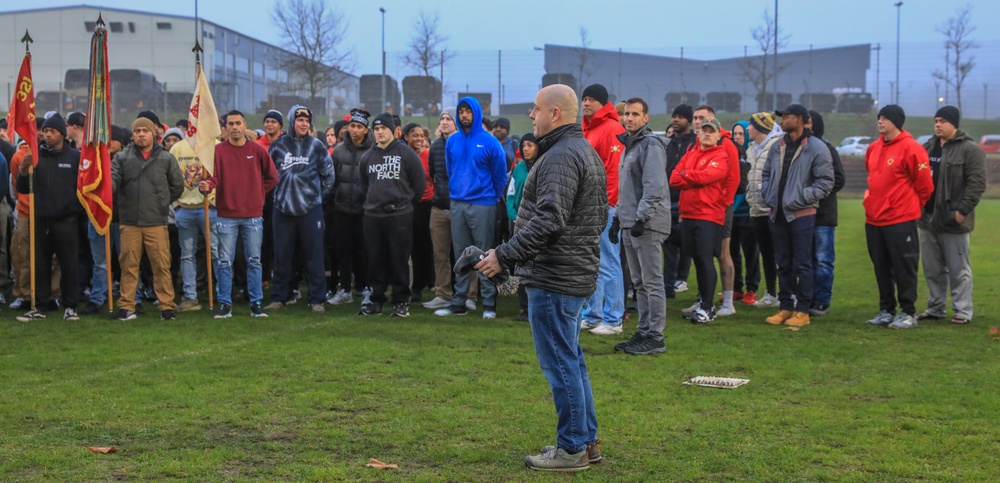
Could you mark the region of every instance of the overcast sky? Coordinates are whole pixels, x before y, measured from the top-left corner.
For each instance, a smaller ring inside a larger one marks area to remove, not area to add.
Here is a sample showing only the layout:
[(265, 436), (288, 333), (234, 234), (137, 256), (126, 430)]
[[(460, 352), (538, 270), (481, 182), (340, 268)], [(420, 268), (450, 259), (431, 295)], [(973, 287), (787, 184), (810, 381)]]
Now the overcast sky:
[[(580, 45), (580, 27), (587, 29), (594, 49), (672, 52), (681, 47), (737, 47), (753, 43), (749, 31), (761, 22), (763, 11), (774, 12), (774, 1), (762, 0), (700, 2), (701, 7), (677, 8), (683, 2), (635, 0), (624, 2), (602, 0), (544, 1), (509, 0), (496, 2), (427, 0), (411, 1), (328, 0), (348, 21), (347, 45), (356, 51), (358, 72), (380, 71), (381, 31), (380, 6), (385, 7), (386, 51), (403, 51), (413, 34), (413, 23), (422, 8), (429, 12), (440, 11), (442, 33), (449, 37), (447, 48), (459, 50), (527, 50), (547, 44)], [(788, 36), (790, 49), (864, 43), (896, 43), (896, 9), (894, 0), (785, 1), (779, 2), (779, 24)], [(1000, 0), (906, 0), (901, 8), (901, 42), (942, 42), (942, 36), (934, 29), (963, 5), (971, 4), (974, 24), (980, 27), (972, 36), (978, 40), (996, 40), (1000, 35), (988, 25), (1000, 19)], [(203, 18), (266, 42), (281, 46), (280, 34), (270, 18), (270, 9), (276, 0), (200, 0), (199, 13)], [(160, 2), (137, 2), (133, 0), (33, 0), (29, 2), (2, 1), (0, 11), (66, 6), (83, 4), (191, 16), (195, 14), (195, 0), (171, 0)], [(22, 33), (6, 32), (9, 41)], [(708, 5), (717, 6), (713, 12), (705, 9)]]

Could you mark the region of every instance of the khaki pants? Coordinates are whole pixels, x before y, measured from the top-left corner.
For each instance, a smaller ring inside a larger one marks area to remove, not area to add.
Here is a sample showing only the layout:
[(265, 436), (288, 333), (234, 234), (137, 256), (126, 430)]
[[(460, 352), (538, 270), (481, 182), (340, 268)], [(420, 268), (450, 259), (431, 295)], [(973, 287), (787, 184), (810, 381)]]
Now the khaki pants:
[[(13, 297), (30, 300), (31, 294), (30, 255), (30, 241), (29, 218), (18, 216), (11, 243), (11, 263), (14, 269), (15, 278), (12, 293)], [(61, 297), (60, 285), (61, 279), (61, 271), (57, 262), (53, 256), (51, 286), (51, 299), (57, 299)]]
[(158, 307), (160, 311), (175, 309), (174, 296), (174, 289), (170, 270), (171, 262), (170, 244), (167, 226), (138, 227), (122, 224), (120, 228), (121, 236), (121, 251), (119, 260), (121, 269), (119, 308), (134, 311), (136, 307), (135, 297), (141, 258), (144, 250), (150, 261), (153, 274), (155, 292), (159, 301)]
[[(453, 277), (453, 268), (451, 260), (452, 248), (451, 225), (451, 217), (450, 212), (433, 206), (430, 217), (430, 229), (433, 251), (435, 278), (434, 296), (449, 300), (453, 297), (452, 281)], [(477, 301), (478, 285), (477, 277), (473, 278), (467, 299)]]

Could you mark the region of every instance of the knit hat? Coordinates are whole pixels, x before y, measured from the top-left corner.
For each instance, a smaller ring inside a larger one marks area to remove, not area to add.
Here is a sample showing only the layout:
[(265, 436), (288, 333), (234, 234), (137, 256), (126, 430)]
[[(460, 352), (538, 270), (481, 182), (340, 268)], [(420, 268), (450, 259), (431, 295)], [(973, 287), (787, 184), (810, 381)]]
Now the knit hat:
[(308, 119), (310, 123), (312, 123), (313, 115), (310, 109), (304, 106), (299, 105), (295, 105), (290, 109), (288, 113), (287, 118), (294, 121), (296, 119), (300, 117), (304, 117)]
[(59, 113), (55, 113), (44, 121), (42, 129), (51, 128), (57, 130), (65, 138), (67, 134), (66, 122)]
[(693, 110), (692, 106), (685, 104), (681, 104), (676, 107), (673, 111), (671, 117), (677, 116), (681, 116), (687, 119), (690, 124), (693, 120)]
[(607, 89), (602, 84), (592, 84), (584, 89), (581, 97), (590, 97), (599, 102), (602, 106), (608, 102), (609, 96)]
[(149, 130), (152, 134), (156, 135), (156, 125), (147, 117), (139, 117), (131, 124), (131, 131), (135, 131), (138, 127), (143, 127)]
[(402, 126), (402, 122), (400, 117), (396, 114), (392, 114), (393, 124), (394, 122), (394, 128), (398, 128)]
[(175, 124), (175, 126), (183, 131), (187, 131), (189, 127), (189, 123), (187, 119), (179, 119)]
[(825, 132), (825, 125), (821, 114), (816, 111), (811, 110), (809, 111), (812, 121), (812, 126), (811, 130), (814, 136), (821, 138)]
[(79, 112), (74, 112), (68, 115), (66, 120), (66, 124), (79, 127), (83, 127), (85, 123), (85, 115)]
[(771, 113), (767, 112), (757, 112), (759, 113), (752, 114), (749, 119), (749, 124), (755, 128), (758, 131), (762, 133), (770, 133), (774, 127), (774, 119)]
[(284, 122), (282, 114), (279, 111), (271, 109), (263, 116), (263, 121), (266, 121), (268, 119), (273, 119), (278, 123), (280, 127), (283, 127), (283, 122)]
[(456, 107), (452, 106), (451, 107), (447, 107), (443, 109), (440, 116), (439, 115), (439, 119), (447, 114), (453, 121), (456, 120)]
[(537, 144), (537, 140), (532, 132), (529, 132), (521, 137), (519, 148), (523, 152), (524, 143), (527, 141), (527, 142), (531, 142)]
[(118, 141), (123, 147), (128, 145), (131, 139), (131, 132), (119, 126), (111, 125), (111, 139), (114, 141)]
[(339, 139), (341, 131), (345, 127), (349, 124), (349, 121), (341, 119), (341, 120), (336, 121), (333, 125), (334, 126), (335, 136)]
[(936, 113), (934, 117), (943, 119), (953, 125), (956, 129), (959, 128), (960, 118), (960, 112), (956, 107), (952, 106), (944, 106), (939, 109)]
[(365, 127), (369, 127), (369, 119), (371, 115), (368, 111), (356, 108), (350, 111), (350, 117), (349, 122), (357, 122), (364, 125)]
[(878, 117), (884, 117), (895, 125), (898, 129), (902, 130), (905, 120), (905, 113), (901, 107), (893, 104), (889, 104), (882, 108), (878, 113)]
[(809, 111), (805, 107), (800, 104), (792, 104), (783, 110), (775, 111), (775, 117), (782, 117), (787, 114), (794, 115), (801, 117), (803, 123), (809, 122), (810, 118)]
[(510, 132), (510, 122), (507, 118), (501, 117), (496, 119), (493, 123), (493, 127), (501, 126), (502, 127), (509, 132)]
[(386, 112), (376, 116), (372, 123), (372, 129), (376, 126), (383, 126), (388, 128), (391, 130), (395, 130), (395, 123), (393, 119), (392, 114)]
[(154, 125), (154, 129), (150, 129), (154, 133), (156, 132), (155, 127), (161, 124), (160, 120), (156, 114), (152, 111), (146, 110), (148, 111), (143, 111), (138, 114), (137, 118), (145, 118), (151, 121)]
[(176, 136), (179, 140), (183, 140), (184, 136), (183, 131), (176, 127), (166, 130), (163, 136), (164, 139), (169, 136)]

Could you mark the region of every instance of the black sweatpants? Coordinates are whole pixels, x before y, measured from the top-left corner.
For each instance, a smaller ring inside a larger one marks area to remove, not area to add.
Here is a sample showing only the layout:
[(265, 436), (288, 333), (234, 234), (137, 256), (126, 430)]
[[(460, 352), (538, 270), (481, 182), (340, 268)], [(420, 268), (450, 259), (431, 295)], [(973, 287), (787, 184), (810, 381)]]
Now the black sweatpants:
[(371, 300), (374, 304), (384, 305), (386, 301), (386, 291), (390, 282), (392, 286), (392, 304), (411, 302), (409, 262), (412, 246), (412, 234), (413, 212), (404, 214), (383, 217), (365, 216), (363, 224), (368, 257), (368, 281), (372, 289)]
[(334, 223), (336, 227), (334, 234), (334, 241), (337, 260), (336, 269), (340, 289), (351, 292), (352, 283), (356, 291), (362, 291), (368, 284), (366, 263), (367, 255), (365, 245), (363, 222), (365, 218), (363, 214), (352, 214), (335, 211), (334, 216)]
[(78, 216), (70, 216), (58, 219), (44, 219), (36, 218), (35, 245), (36, 307), (43, 312), (50, 308), (52, 259), (54, 254), (57, 259), (61, 270), (60, 289), (63, 307), (76, 309), (80, 295), (78, 271), (79, 267), (78, 244), (79, 246)]
[(413, 272), (412, 279), (412, 294), (420, 295), (421, 291), (434, 285), (434, 257), (430, 229), (431, 201), (418, 203), (414, 206), (413, 217), (412, 252), (411, 251)]
[(754, 236), (756, 240), (763, 266), (763, 271), (766, 289), (766, 293), (775, 296), (777, 295), (777, 286), (776, 282), (777, 274), (777, 268), (774, 253), (774, 247), (770, 227), (769, 216), (761, 216), (757, 217), (751, 217)]
[[(755, 292), (759, 289), (760, 277), (759, 253), (752, 223), (751, 218), (743, 216), (736, 216), (733, 220), (730, 248), (730, 252), (734, 265), (734, 292), (751, 291)], [(743, 268), (745, 264), (745, 275)]]
[(879, 310), (895, 314), (898, 294), (898, 304), (901, 311), (912, 316), (916, 314), (915, 305), (917, 294), (919, 251), (919, 238), (916, 220), (886, 226), (877, 226), (866, 224), (866, 237), (868, 250), (873, 263), (879, 294)]

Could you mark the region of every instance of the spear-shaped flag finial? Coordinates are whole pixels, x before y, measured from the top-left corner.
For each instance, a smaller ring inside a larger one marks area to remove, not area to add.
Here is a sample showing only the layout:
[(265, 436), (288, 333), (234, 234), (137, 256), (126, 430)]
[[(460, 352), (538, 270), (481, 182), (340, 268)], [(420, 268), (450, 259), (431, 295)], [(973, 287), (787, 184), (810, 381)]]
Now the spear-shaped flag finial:
[(200, 56), (204, 51), (198, 40), (196, 40), (196, 42), (192, 50), (196, 55), (196, 62), (199, 63), (201, 62)]
[(102, 12), (99, 12), (99, 16), (96, 22), (96, 25), (102, 27), (103, 29), (106, 25), (103, 19), (103, 17)]
[(25, 44), (26, 52), (29, 52), (29, 44), (34, 42), (33, 41), (33, 40), (29, 34), (27, 28), (25, 32), (25, 33), (21, 40), (21, 42)]

